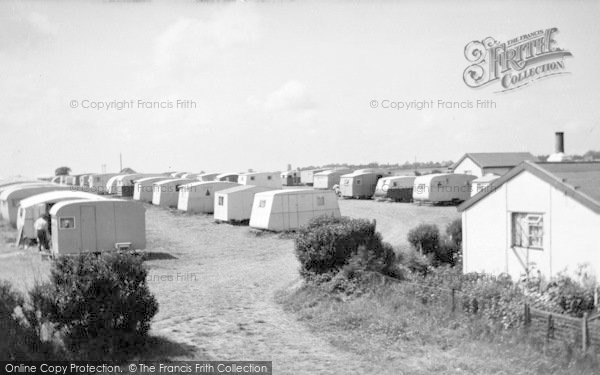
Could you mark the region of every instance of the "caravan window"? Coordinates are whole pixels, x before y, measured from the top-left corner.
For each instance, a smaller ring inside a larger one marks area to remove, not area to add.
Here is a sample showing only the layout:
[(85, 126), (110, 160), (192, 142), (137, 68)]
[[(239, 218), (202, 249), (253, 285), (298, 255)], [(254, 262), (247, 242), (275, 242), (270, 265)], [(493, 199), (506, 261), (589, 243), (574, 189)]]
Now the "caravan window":
[(268, 176), (267, 179), (270, 180), (272, 179), (272, 176)]
[(359, 185), (361, 184), (361, 179), (356, 179), (356, 184)]
[(60, 218), (59, 221), (59, 229), (75, 229), (75, 218), (73, 217), (66, 217), (64, 218)]
[(317, 199), (317, 206), (324, 206), (325, 204), (325, 200), (324, 196), (318, 196)]
[(253, 177), (252, 175), (250, 178), (251, 181), (254, 181), (255, 179), (254, 175)]
[(219, 196), (218, 199), (218, 204), (219, 206), (223, 206), (224, 202), (224, 198), (223, 196)]
[(517, 247), (540, 249), (543, 249), (543, 217), (541, 214), (523, 213), (512, 213), (512, 246)]

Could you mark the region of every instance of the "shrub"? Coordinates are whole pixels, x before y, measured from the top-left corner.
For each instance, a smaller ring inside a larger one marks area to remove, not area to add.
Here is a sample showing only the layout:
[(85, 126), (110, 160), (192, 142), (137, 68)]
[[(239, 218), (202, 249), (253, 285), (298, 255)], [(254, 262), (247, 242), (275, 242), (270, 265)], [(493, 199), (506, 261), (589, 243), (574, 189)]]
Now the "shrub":
[(0, 340), (0, 360), (27, 360), (60, 359), (57, 352), (53, 347), (51, 343), (42, 342), (34, 324), (28, 322), (24, 315), (25, 310), (24, 299), (22, 295), (15, 291), (9, 283), (4, 281), (0, 281), (0, 332), (2, 336)]
[(416, 227), (410, 230), (407, 236), (407, 240), (416, 250), (425, 255), (430, 253), (434, 253), (439, 247), (440, 241), (440, 235), (438, 227), (436, 225), (426, 224), (421, 224)]
[(42, 316), (50, 320), (62, 333), (65, 346), (70, 350), (75, 358), (93, 360), (122, 358), (142, 344), (148, 333), (151, 320), (158, 310), (158, 305), (154, 297), (150, 292), (146, 283), (146, 272), (140, 259), (133, 255), (114, 254), (97, 256), (90, 254), (83, 254), (77, 257), (62, 257), (55, 261), (51, 273), (51, 283), (35, 291), (34, 303), (42, 310)]
[(314, 219), (298, 231), (295, 240), (295, 248), (297, 257), (301, 264), (301, 275), (307, 279), (313, 279), (317, 275), (332, 273), (336, 273), (346, 266), (345, 273), (351, 277), (354, 273), (364, 270), (379, 272), (388, 275), (393, 275), (397, 273), (395, 266), (395, 254), (391, 246), (382, 242), (381, 236), (375, 229), (375, 223), (364, 219), (337, 218), (330, 216), (322, 216)]
[(591, 312), (594, 308), (594, 290), (593, 286), (587, 286), (573, 279), (566, 274), (560, 273), (544, 286), (540, 283), (526, 283), (525, 287), (529, 297), (539, 306), (545, 309), (572, 316), (578, 317), (582, 317), (584, 312)]
[(462, 245), (462, 219), (458, 218), (449, 223), (446, 228), (446, 234), (451, 242), (456, 248), (460, 249)]
[(431, 258), (419, 253), (413, 249), (411, 249), (404, 252), (401, 252), (398, 257), (401, 264), (410, 271), (418, 275), (424, 276), (428, 274), (431, 269), (432, 263)]

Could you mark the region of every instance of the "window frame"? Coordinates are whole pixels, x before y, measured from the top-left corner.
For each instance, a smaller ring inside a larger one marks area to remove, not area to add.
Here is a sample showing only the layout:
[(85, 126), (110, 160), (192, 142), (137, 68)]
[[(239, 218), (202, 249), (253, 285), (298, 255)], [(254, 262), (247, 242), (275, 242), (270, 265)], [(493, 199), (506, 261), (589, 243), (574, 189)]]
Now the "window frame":
[[(59, 217), (58, 220), (58, 226), (59, 230), (67, 230), (76, 229), (76, 221), (74, 216), (69, 216), (67, 217)], [(63, 222), (67, 222), (67, 220), (71, 220), (69, 221), (72, 222), (72, 227), (64, 227)]]

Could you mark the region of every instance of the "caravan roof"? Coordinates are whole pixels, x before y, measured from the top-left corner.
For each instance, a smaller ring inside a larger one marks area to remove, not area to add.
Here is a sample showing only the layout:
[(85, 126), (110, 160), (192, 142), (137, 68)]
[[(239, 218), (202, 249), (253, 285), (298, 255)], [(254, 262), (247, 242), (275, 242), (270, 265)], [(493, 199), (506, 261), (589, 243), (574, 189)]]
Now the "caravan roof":
[(62, 191), (52, 191), (34, 195), (30, 197), (24, 199), (20, 201), (20, 206), (24, 208), (43, 203), (48, 203), (60, 201), (70, 199), (104, 199), (97, 195), (90, 193), (78, 191), (60, 190)]
[(10, 195), (23, 190), (42, 188), (46, 188), (50, 190), (54, 189), (57, 190), (70, 190), (72, 187), (57, 185), (59, 184), (43, 183), (34, 183), (32, 184), (22, 184), (12, 185), (8, 187), (0, 192), (0, 201), (9, 199)]

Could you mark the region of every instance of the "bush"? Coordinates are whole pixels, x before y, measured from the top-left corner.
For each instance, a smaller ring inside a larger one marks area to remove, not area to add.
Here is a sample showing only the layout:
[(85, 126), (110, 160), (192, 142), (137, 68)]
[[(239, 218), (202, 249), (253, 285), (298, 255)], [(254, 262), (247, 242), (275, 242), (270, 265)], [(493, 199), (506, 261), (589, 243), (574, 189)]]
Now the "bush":
[(0, 360), (27, 360), (60, 359), (58, 352), (53, 348), (52, 343), (42, 342), (35, 325), (27, 320), (24, 315), (25, 311), (24, 299), (22, 295), (15, 291), (9, 283), (4, 281), (0, 281), (0, 333), (2, 337), (0, 340)]
[(449, 224), (447, 225), (446, 230), (446, 234), (451, 242), (456, 248), (460, 249), (462, 245), (462, 221), (460, 218), (454, 220)]
[(32, 296), (36, 307), (42, 311), (41, 316), (51, 321), (62, 334), (64, 343), (76, 359), (86, 359), (91, 360), (124, 358), (132, 350), (143, 344), (150, 327), (150, 321), (158, 310), (158, 305), (154, 297), (150, 292), (146, 283), (146, 272), (140, 259), (133, 255), (114, 254), (97, 256), (90, 254), (83, 254), (77, 257), (63, 257), (55, 261), (51, 273), (51, 283), (40, 287)]
[(426, 224), (421, 224), (416, 227), (410, 230), (407, 236), (408, 242), (418, 251), (424, 255), (435, 252), (439, 248), (440, 240), (440, 235), (438, 227), (436, 225)]
[(315, 276), (338, 272), (344, 268), (345, 275), (350, 277), (363, 270), (373, 271), (392, 276), (397, 276), (395, 253), (390, 245), (382, 242), (381, 236), (375, 229), (375, 223), (364, 219), (337, 218), (330, 216), (322, 216), (314, 219), (298, 231), (295, 240), (295, 248), (297, 257), (301, 264), (301, 275), (307, 279), (315, 279)]
[(413, 249), (400, 253), (399, 257), (399, 262), (407, 269), (411, 272), (419, 275), (424, 276), (428, 274), (431, 269), (432, 263), (431, 257), (428, 257), (419, 253)]

